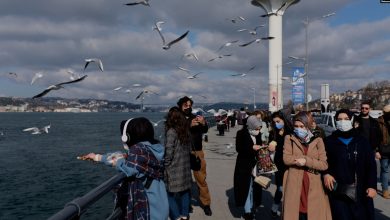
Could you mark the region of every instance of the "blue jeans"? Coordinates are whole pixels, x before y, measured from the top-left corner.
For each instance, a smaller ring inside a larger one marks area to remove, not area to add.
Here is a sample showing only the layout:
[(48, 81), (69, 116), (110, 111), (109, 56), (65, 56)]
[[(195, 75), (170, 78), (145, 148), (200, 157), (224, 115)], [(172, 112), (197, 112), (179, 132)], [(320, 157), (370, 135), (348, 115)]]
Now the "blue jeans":
[(381, 159), (380, 162), (381, 169), (380, 170), (380, 178), (382, 185), (382, 191), (388, 190), (389, 171), (389, 159)]
[(252, 210), (253, 206), (253, 189), (252, 185), (253, 183), (253, 179), (251, 176), (250, 186), (249, 184), (249, 189), (246, 201), (244, 207), (245, 213), (250, 213), (254, 210)]
[(190, 193), (189, 189), (181, 192), (168, 192), (169, 213), (171, 220), (175, 220), (181, 217), (187, 217), (189, 216), (190, 198)]

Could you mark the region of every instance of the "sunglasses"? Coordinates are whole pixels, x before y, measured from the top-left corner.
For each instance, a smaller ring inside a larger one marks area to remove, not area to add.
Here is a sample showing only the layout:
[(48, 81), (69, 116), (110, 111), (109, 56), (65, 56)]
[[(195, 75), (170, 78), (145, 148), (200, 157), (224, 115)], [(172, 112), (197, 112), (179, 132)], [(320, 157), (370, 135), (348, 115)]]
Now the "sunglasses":
[(369, 110), (369, 107), (361, 107), (361, 109), (368, 110)]

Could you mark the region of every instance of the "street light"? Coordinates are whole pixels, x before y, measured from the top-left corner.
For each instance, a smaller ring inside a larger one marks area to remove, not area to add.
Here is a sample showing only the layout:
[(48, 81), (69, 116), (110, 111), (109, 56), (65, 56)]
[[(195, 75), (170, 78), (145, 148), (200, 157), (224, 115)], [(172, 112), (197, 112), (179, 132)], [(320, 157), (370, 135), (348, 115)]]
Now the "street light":
[(309, 24), (315, 21), (320, 20), (327, 18), (336, 14), (335, 12), (331, 12), (333, 13), (329, 13), (320, 17), (309, 20), (309, 17), (306, 17), (306, 20), (303, 21), (304, 26), (305, 30), (305, 57), (303, 58), (301, 58), (293, 56), (289, 56), (290, 58), (295, 59), (299, 59), (304, 61), (305, 77), (305, 97), (306, 111), (310, 110), (309, 109), (308, 104), (308, 90), (307, 92), (308, 86), (308, 72), (309, 74), (308, 68), (309, 64), (308, 59), (308, 28)]
[[(282, 66), (288, 65), (294, 63), (293, 61), (290, 61), (280, 65), (278, 63), (276, 66), (276, 72), (278, 81), (277, 84), (277, 94), (281, 94), (277, 96), (281, 97), (280, 98), (280, 100), (277, 100), (276, 107), (277, 105), (277, 110), (279, 110), (283, 108), (283, 92), (282, 81), (286, 79), (283, 79), (283, 75), (281, 72), (281, 75), (279, 73), (279, 67), (284, 67)], [(281, 76), (282, 77), (278, 77), (280, 76)]]
[(253, 91), (253, 108), (255, 112), (256, 106), (255, 102), (256, 104), (255, 96), (255, 87), (251, 88)]

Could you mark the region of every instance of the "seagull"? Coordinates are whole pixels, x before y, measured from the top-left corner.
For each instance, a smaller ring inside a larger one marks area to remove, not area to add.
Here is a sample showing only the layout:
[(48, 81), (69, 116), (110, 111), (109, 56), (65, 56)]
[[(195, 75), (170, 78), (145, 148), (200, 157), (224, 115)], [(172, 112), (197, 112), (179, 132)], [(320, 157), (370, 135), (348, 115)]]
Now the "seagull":
[(261, 27), (263, 27), (266, 25), (260, 25), (258, 26), (257, 26), (253, 29), (241, 29), (237, 30), (237, 32), (241, 32), (248, 31), (249, 34), (253, 35), (257, 35), (257, 29)]
[(141, 4), (147, 6), (149, 6), (150, 8), (149, 0), (141, 0), (134, 2), (125, 4), (123, 5), (131, 6)]
[(80, 77), (80, 75), (79, 74), (74, 72), (74, 71), (70, 69), (66, 71), (70, 76), (70, 80), (73, 80), (81, 78)]
[(153, 30), (156, 30), (161, 38), (163, 43), (163, 49), (166, 50), (170, 49), (170, 47), (174, 44), (178, 42), (184, 38), (188, 35), (189, 31), (187, 31), (179, 37), (172, 41), (168, 43), (166, 43), (165, 39), (161, 32), (162, 30), (161, 25), (165, 23), (166, 22), (160, 21), (155, 23), (155, 27), (153, 27)]
[(251, 67), (248, 71), (244, 72), (246, 73), (237, 74), (233, 74), (230, 76), (238, 76), (245, 77), (248, 73), (254, 69), (255, 69), (256, 66)]
[(263, 40), (267, 40), (274, 39), (274, 37), (262, 37), (264, 38), (259, 38), (255, 39), (243, 44), (239, 45), (240, 47), (244, 47), (249, 45), (255, 42), (258, 43), (259, 43)]
[(232, 56), (232, 54), (226, 54), (224, 55), (219, 55), (216, 57), (209, 60), (207, 61), (210, 62), (211, 62), (215, 60), (216, 59), (220, 59), (226, 56)]
[(38, 94), (31, 98), (33, 98), (33, 99), (42, 97), (44, 96), (52, 90), (58, 90), (62, 88), (64, 88), (63, 85), (70, 84), (82, 81), (83, 80), (88, 76), (86, 75), (84, 75), (84, 76), (78, 79), (71, 81), (61, 83), (49, 86), (49, 87), (42, 92)]
[(288, 3), (286, 2), (282, 4), (281, 7), (276, 10), (276, 12), (274, 12), (262, 15), (259, 17), (268, 17), (272, 15), (276, 15), (277, 16), (279, 11)]
[(49, 125), (42, 127), (44, 128), (33, 127), (27, 128), (22, 130), (25, 132), (32, 132), (31, 134), (35, 135), (36, 134), (40, 134), (44, 132), (45, 133), (49, 133), (49, 128), (51, 128), (51, 127), (50, 123)]
[(135, 99), (137, 100), (138, 99), (142, 96), (147, 93), (151, 93), (157, 95), (159, 95), (157, 93), (149, 90), (143, 90), (143, 91), (139, 93)]
[(102, 72), (104, 71), (103, 67), (103, 63), (102, 63), (101, 59), (95, 58), (88, 58), (90, 59), (85, 59), (85, 63), (86, 61), (84, 68), (84, 72), (85, 70), (89, 64), (89, 63), (93, 62), (97, 63), (97, 64), (99, 68)]
[(133, 92), (129, 89), (126, 89), (125, 92), (126, 93), (130, 93)]
[(179, 69), (191, 75), (186, 78), (189, 79), (193, 79), (197, 78), (198, 75), (202, 73), (203, 72), (195, 73), (197, 74), (192, 74), (190, 70), (187, 69), (182, 67), (178, 67)]
[(38, 73), (35, 73), (34, 77), (32, 78), (31, 85), (39, 78), (42, 78), (43, 76), (44, 75), (40, 72), (36, 72)]
[(140, 84), (134, 84), (131, 86), (136, 87), (140, 87), (142, 85)]
[(118, 91), (123, 88), (121, 87), (116, 87), (118, 88), (114, 88), (113, 91)]
[(241, 16), (236, 17), (238, 18), (234, 18), (230, 19), (229, 18), (225, 19), (228, 20), (232, 22), (232, 23), (236, 23), (238, 19), (239, 20), (243, 21), (247, 20), (243, 17)]
[(195, 60), (199, 61), (199, 60), (195, 52), (190, 52), (192, 53), (187, 53), (182, 56), (182, 60), (184, 57), (189, 58), (193, 57)]
[(218, 52), (224, 48), (225, 47), (231, 46), (233, 44), (237, 42), (238, 42), (238, 40), (234, 40), (230, 42), (228, 42), (226, 43), (221, 46), (217, 51)]
[(151, 121), (153, 120), (149, 120), (155, 128), (156, 127), (157, 127), (159, 123), (164, 122), (166, 121), (163, 119), (156, 122)]
[(16, 78), (18, 77), (17, 73), (13, 72), (9, 72), (8, 75), (13, 77)]

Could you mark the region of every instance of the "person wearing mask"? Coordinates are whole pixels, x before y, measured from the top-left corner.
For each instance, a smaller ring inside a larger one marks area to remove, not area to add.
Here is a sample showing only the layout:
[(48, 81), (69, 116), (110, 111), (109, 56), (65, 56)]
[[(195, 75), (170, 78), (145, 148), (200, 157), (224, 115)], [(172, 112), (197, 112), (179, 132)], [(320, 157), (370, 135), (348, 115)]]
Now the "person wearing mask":
[[(381, 138), (381, 133), (380, 131), (378, 122), (373, 118), (369, 115), (371, 109), (370, 104), (371, 103), (366, 101), (361, 103), (361, 111), (354, 122), (354, 126), (360, 134), (368, 140), (372, 149), (374, 152), (378, 152)], [(376, 158), (378, 159), (379, 155), (380, 154), (376, 153)]]
[(283, 155), (283, 160), (287, 168), (284, 175), (283, 186), (283, 208), (282, 219), (287, 220), (325, 220), (332, 219), (328, 198), (324, 190), (320, 173), (328, 168), (328, 166), (325, 148), (322, 138), (316, 137), (311, 133), (310, 129), (313, 119), (310, 113), (305, 111), (301, 111), (293, 117), (294, 135), (289, 135), (285, 137)]
[(163, 178), (163, 173), (164, 167), (163, 163), (164, 155), (164, 148), (154, 137), (154, 131), (153, 126), (149, 120), (143, 117), (131, 119), (122, 122), (120, 127), (122, 134), (122, 141), (124, 146), (125, 152), (118, 152), (103, 154), (90, 153), (79, 158), (83, 160), (92, 160), (98, 162), (102, 162), (107, 165), (115, 167), (119, 171), (124, 173), (127, 177), (122, 182), (117, 192), (115, 201), (117, 207), (121, 208), (122, 213), (119, 219), (134, 219), (157, 220), (164, 220), (168, 219), (169, 208), (166, 187)]
[(311, 127), (311, 130), (314, 136), (320, 137), (324, 140), (326, 136), (325, 133), (325, 131), (320, 127), (319, 127), (315, 121), (314, 119)]
[(261, 121), (254, 115), (247, 117), (247, 121), (245, 126), (237, 132), (236, 139), (236, 151), (238, 152), (234, 173), (234, 193), (235, 203), (237, 207), (244, 207), (244, 212), (243, 216), (245, 220), (251, 220), (256, 219), (254, 215), (257, 207), (261, 204), (262, 190), (261, 186), (253, 183), (254, 178), (252, 175), (252, 171), (256, 164), (257, 151), (261, 148), (262, 143), (260, 131), (262, 125)]
[(178, 107), (172, 107), (168, 112), (165, 123), (165, 138), (164, 177), (168, 194), (169, 207), (170, 211), (170, 218), (173, 220), (182, 220), (189, 219), (190, 195), (192, 180), (190, 165), (191, 138), (188, 126), (188, 122)]
[[(370, 220), (375, 219), (373, 200), (376, 194), (377, 179), (376, 174), (376, 165), (373, 152), (367, 139), (362, 136), (354, 129), (352, 120), (353, 114), (347, 109), (340, 109), (335, 113), (336, 127), (338, 129), (325, 139), (326, 150), (327, 154), (329, 167), (323, 174), (324, 186), (330, 191), (329, 196), (333, 220)], [(356, 201), (351, 200), (344, 196), (338, 191), (348, 184), (356, 184)]]
[(390, 194), (388, 189), (389, 173), (389, 169), (390, 147), (390, 105), (386, 105), (383, 109), (383, 114), (382, 116), (378, 118), (379, 125), (382, 136), (382, 137), (377, 155), (377, 157), (380, 161), (380, 177), (382, 188), (382, 194), (383, 198), (388, 199), (390, 199)]
[(271, 215), (274, 219), (278, 216), (278, 212), (280, 204), (282, 199), (283, 191), (282, 184), (283, 186), (283, 177), (286, 167), (283, 161), (283, 152), (284, 140), (287, 135), (291, 135), (293, 132), (292, 124), (284, 115), (281, 111), (276, 111), (271, 116), (272, 121), (271, 124), (272, 129), (271, 131), (269, 147), (270, 151), (274, 151), (274, 162), (278, 170), (275, 174), (275, 181), (276, 189), (274, 197), (274, 201), (271, 210)]
[(212, 211), (210, 206), (211, 204), (211, 199), (208, 186), (206, 179), (207, 174), (206, 171), (206, 163), (202, 143), (202, 137), (204, 133), (207, 133), (208, 129), (207, 123), (204, 117), (200, 115), (196, 116), (192, 114), (192, 110), (193, 100), (186, 96), (184, 96), (176, 103), (189, 122), (189, 127), (191, 135), (192, 144), (196, 154), (201, 160), (201, 169), (198, 171), (192, 171), (197, 184), (199, 192), (199, 199), (204, 211), (205, 215), (210, 216), (212, 215)]

